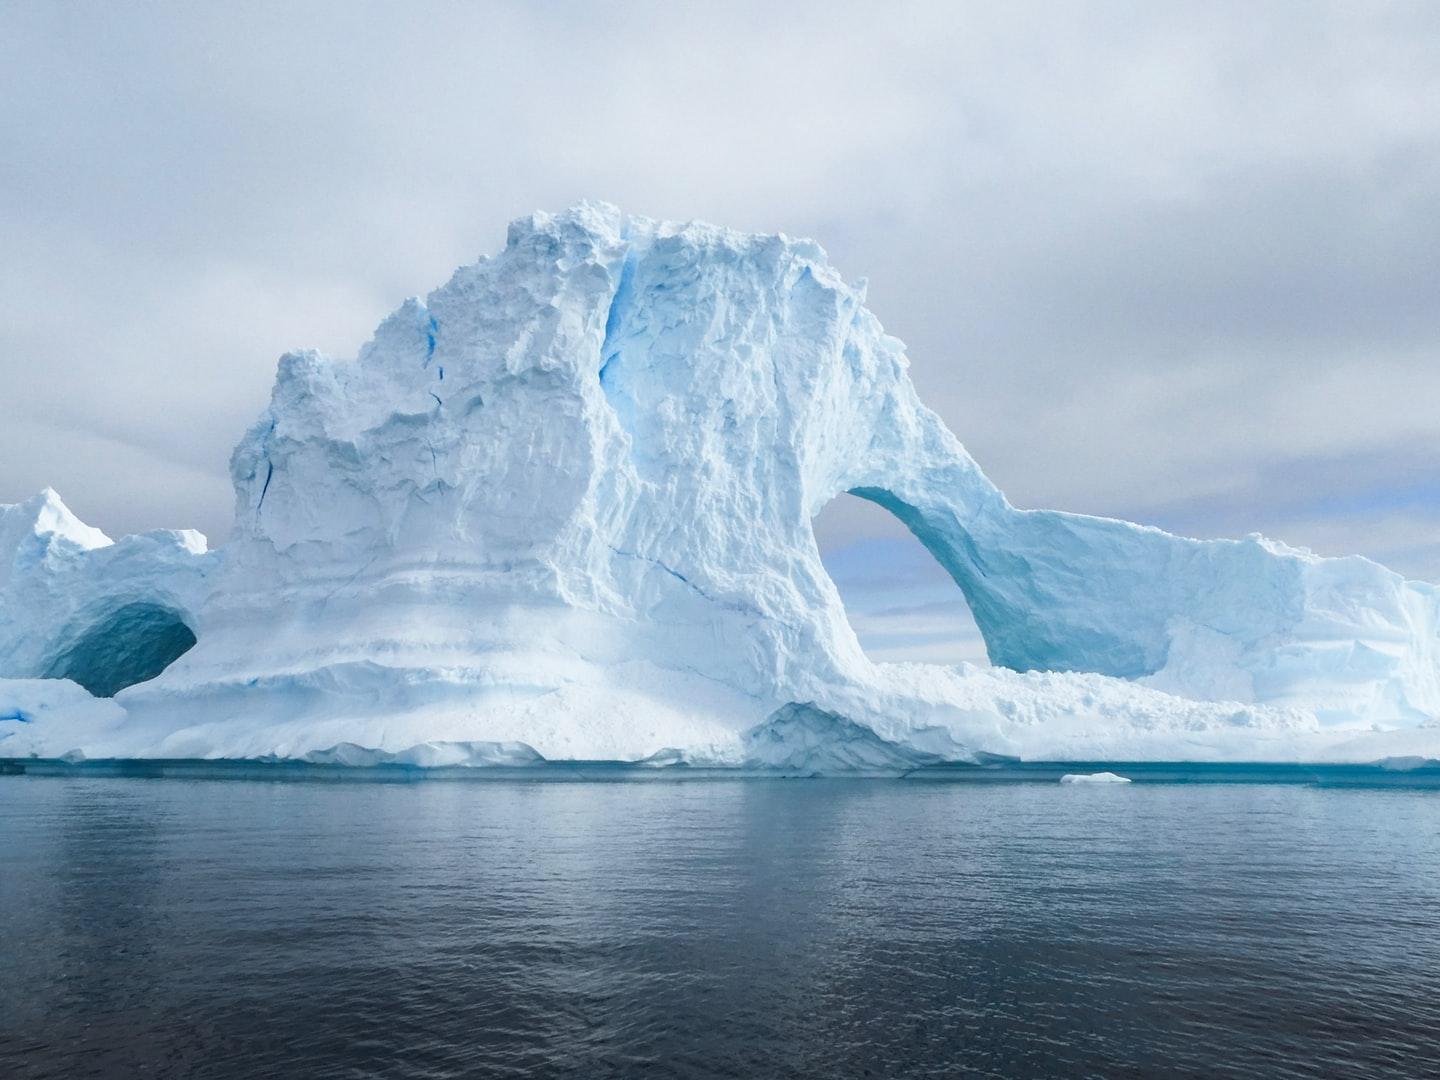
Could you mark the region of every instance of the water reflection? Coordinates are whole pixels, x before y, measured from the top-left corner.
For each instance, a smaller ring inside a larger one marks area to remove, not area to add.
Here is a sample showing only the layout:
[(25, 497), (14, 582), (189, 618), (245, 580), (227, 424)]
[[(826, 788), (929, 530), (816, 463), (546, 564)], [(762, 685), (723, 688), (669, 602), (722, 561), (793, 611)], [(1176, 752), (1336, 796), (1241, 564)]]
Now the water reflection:
[(1440, 1028), (1440, 801), (1433, 792), (1185, 785), (1078, 790), (1057, 785), (955, 786), (876, 782), (530, 783), (385, 785), (17, 778), (0, 781), (0, 1073), (18, 1077), (123, 1074), (230, 1077), (284, 1070), (309, 1076), (636, 1075), (684, 1076), (977, 1074), (1420, 1075), (1433, 1065)]

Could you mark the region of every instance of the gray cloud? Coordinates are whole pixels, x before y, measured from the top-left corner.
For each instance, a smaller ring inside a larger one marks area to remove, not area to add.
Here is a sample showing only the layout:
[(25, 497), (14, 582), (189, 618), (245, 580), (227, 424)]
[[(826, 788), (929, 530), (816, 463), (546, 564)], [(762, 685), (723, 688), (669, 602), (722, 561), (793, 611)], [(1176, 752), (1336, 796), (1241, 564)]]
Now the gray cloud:
[[(1440, 245), (1440, 8), (1428, 4), (736, 5), (403, 4), (73, 5), (17, 1), (0, 8), (0, 146), (0, 502), (53, 484), (82, 516), (112, 532), (191, 524), (222, 540), (230, 514), (227, 451), (264, 404), (277, 354), (302, 345), (351, 355), (386, 311), (501, 242), (508, 218), (593, 195), (636, 212), (817, 236), (846, 274), (870, 278), (872, 307), (909, 346), (917, 385), (1015, 502), (1132, 517), (1203, 536), (1261, 530), (1325, 551), (1355, 548), (1417, 575), (1440, 576), (1439, 441)], [(827, 548), (894, 531), (839, 504), (820, 524)]]

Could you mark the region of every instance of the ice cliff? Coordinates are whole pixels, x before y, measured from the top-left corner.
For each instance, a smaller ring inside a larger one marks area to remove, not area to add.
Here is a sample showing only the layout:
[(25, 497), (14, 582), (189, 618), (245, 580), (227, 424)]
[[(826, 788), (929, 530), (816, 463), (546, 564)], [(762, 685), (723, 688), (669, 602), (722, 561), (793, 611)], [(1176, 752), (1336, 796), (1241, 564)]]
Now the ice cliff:
[[(1013, 508), (912, 388), (904, 352), (810, 241), (651, 221), (590, 204), (514, 223), (502, 254), (463, 268), (427, 298), (402, 304), (352, 362), (302, 352), (282, 357), (270, 406), (234, 451), (235, 534), (213, 554), (195, 533), (158, 533), (113, 542), (74, 519), (51, 492), (0, 512), (0, 756), (307, 757), (351, 745), (357, 754), (399, 754), (421, 746), (518, 746), (547, 758), (672, 759), (844, 770), (859, 763), (964, 760), (979, 752), (1073, 759), (1374, 758), (1382, 743), (1428, 754), (1440, 741), (1440, 592), (1361, 558), (1323, 558), (1261, 539), (1198, 542), (1120, 521)], [(972, 608), (995, 669), (871, 663), (862, 652), (817, 551), (811, 518), (845, 491), (880, 504), (906, 524), (953, 578)]]

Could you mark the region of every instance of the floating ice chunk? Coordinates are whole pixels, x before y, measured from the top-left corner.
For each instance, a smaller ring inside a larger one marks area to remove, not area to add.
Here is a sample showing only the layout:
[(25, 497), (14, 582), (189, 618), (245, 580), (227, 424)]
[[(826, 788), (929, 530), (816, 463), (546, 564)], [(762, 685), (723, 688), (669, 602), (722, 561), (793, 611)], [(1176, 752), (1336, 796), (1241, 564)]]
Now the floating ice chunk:
[(1060, 779), (1060, 783), (1065, 784), (1126, 784), (1131, 783), (1130, 779), (1108, 771), (1086, 774), (1066, 773)]

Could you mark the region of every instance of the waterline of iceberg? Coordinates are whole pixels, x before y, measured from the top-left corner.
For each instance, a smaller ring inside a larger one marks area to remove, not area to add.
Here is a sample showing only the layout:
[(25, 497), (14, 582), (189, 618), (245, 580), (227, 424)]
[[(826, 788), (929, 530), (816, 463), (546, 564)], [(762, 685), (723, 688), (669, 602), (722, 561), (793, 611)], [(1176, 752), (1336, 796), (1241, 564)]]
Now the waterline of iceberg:
[[(536, 783), (681, 783), (701, 781), (787, 781), (821, 779), (889, 780), (905, 783), (942, 784), (1055, 784), (1108, 787), (1136, 784), (1272, 785), (1335, 788), (1440, 789), (1440, 759), (1393, 759), (1357, 764), (1162, 762), (948, 762), (902, 770), (874, 768), (840, 771), (790, 766), (727, 766), (645, 762), (539, 759), (524, 763), (425, 763), (403, 760), (323, 760), (329, 755), (320, 754), (301, 759), (181, 759), (147, 758), (84, 760), (74, 759), (0, 758), (0, 776), (362, 783), (469, 782)], [(1103, 767), (1105, 772), (1078, 771)], [(1109, 769), (1123, 770), (1123, 778)]]

